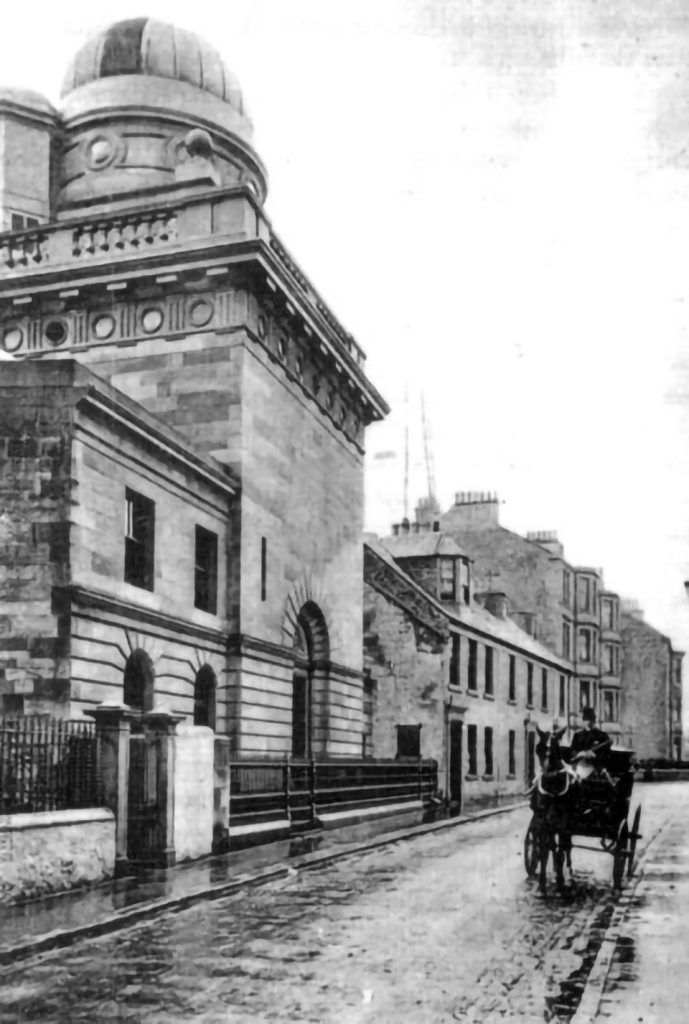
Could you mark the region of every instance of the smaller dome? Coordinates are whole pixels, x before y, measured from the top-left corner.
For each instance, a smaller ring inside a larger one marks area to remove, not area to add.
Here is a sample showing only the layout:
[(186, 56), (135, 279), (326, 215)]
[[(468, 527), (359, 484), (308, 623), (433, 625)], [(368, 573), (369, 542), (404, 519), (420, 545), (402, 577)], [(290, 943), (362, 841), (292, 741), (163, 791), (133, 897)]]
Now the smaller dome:
[(89, 39), (76, 54), (67, 71), (61, 93), (62, 98), (79, 87), (102, 78), (126, 75), (144, 75), (186, 82), (226, 102), (241, 114), (245, 113), (242, 94), (237, 82), (216, 50), (193, 33), (150, 18), (138, 18), (115, 23), (103, 32)]

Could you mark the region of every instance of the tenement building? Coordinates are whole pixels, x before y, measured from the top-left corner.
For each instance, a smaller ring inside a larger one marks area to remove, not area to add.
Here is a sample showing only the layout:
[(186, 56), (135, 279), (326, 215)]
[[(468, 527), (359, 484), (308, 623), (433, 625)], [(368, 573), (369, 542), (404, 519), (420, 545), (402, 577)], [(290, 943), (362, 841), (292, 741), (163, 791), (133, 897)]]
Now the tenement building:
[(682, 755), (682, 699), (681, 666), (684, 652), (673, 650), (671, 640), (645, 621), (642, 611), (635, 601), (624, 601), (621, 612), (622, 658), (621, 665), (624, 739), (643, 758), (664, 758), (679, 760)]
[[(601, 725), (616, 741), (635, 745), (645, 702), (667, 704), (667, 684), (658, 673), (645, 674), (637, 660), (638, 646), (631, 643), (632, 631), (622, 629), (620, 597), (605, 587), (601, 569), (573, 565), (566, 560), (563, 546), (554, 531), (533, 532), (524, 537), (502, 526), (499, 521), (499, 502), (495, 493), (459, 492), (452, 507), (440, 518), (441, 526), (470, 557), (476, 590), (501, 589), (510, 598), (510, 618), (560, 657), (572, 662), (574, 675), (567, 708), (568, 725), (575, 729), (581, 722), (581, 711), (588, 706), (594, 707)], [(674, 734), (673, 749), (681, 749), (681, 714), (673, 726), (666, 715), (663, 736), (657, 735), (653, 747), (656, 756), (665, 756)], [(673, 730), (680, 730), (679, 748)]]
[(377, 757), (413, 758), (428, 757), (438, 760), (440, 785), (452, 809), (519, 796), (534, 777), (536, 726), (566, 725), (573, 666), (510, 620), (508, 598), (498, 590), (475, 592), (469, 555), (435, 524), (403, 521), (388, 538), (367, 538), (365, 545), (365, 680), (366, 694), (364, 752)]
[(0, 419), (3, 510), (0, 519), (0, 654), (2, 707), (13, 715), (41, 710), (72, 717), (109, 698), (145, 709), (160, 706), (229, 734), (234, 754), (360, 754), (363, 724), (362, 589), (363, 446), (365, 425), (386, 415), (386, 404), (365, 375), (364, 355), (288, 252), (264, 211), (266, 172), (252, 144), (252, 127), (239, 86), (216, 51), (193, 35), (149, 18), (118, 23), (85, 44), (69, 66), (58, 108), (34, 93), (9, 89), (0, 92), (0, 347), (15, 358), (0, 370)]

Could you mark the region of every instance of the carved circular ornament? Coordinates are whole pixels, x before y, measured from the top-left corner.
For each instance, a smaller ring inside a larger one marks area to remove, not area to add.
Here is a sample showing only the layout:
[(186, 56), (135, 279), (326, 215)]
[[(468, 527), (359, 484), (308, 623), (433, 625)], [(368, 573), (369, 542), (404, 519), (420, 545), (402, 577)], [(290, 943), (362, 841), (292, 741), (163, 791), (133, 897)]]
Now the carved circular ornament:
[(47, 341), (52, 345), (56, 347), (62, 344), (67, 340), (68, 334), (68, 330), (66, 322), (61, 319), (53, 319), (48, 321), (44, 328), (44, 335)]
[(262, 340), (266, 338), (267, 332), (267, 323), (265, 315), (259, 315), (257, 323), (257, 329), (258, 335)]
[(152, 334), (161, 329), (163, 322), (163, 313), (161, 309), (156, 307), (152, 307), (143, 311), (141, 318), (141, 322), (143, 331), (148, 334)]
[[(283, 335), (278, 340), (278, 354), (281, 360), (285, 360), (287, 355), (288, 347), (287, 339)], [(259, 319), (259, 334), (260, 332), (260, 317)]]
[(101, 131), (90, 138), (86, 144), (85, 157), (87, 165), (91, 170), (100, 171), (111, 165), (121, 153), (123, 145), (118, 136), (111, 132)]
[(16, 352), (22, 346), (24, 339), (24, 335), (22, 329), (16, 325), (12, 325), (5, 328), (2, 335), (2, 348), (9, 353)]
[(115, 322), (113, 317), (108, 315), (100, 315), (93, 321), (92, 328), (94, 336), (99, 340), (107, 340), (112, 334), (115, 327)]
[(214, 313), (213, 305), (207, 299), (198, 299), (191, 304), (189, 308), (189, 319), (192, 325), (196, 327), (202, 327), (208, 324), (212, 318)]

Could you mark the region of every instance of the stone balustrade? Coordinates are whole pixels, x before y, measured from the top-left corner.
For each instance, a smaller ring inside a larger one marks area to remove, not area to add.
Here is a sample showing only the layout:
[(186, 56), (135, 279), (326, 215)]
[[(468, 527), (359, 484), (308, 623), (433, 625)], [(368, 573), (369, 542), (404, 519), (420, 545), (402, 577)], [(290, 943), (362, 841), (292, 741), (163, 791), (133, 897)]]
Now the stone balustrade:
[(72, 254), (78, 258), (85, 258), (100, 253), (110, 253), (114, 254), (144, 250), (151, 247), (175, 242), (177, 238), (177, 220), (175, 211), (160, 211), (149, 213), (100, 219), (74, 228)]
[(48, 236), (47, 232), (34, 230), (8, 234), (0, 235), (0, 276), (2, 276), (2, 268), (13, 270), (17, 268), (26, 268), (44, 263), (47, 258), (47, 244)]
[(175, 196), (153, 210), (142, 208), (49, 223), (29, 231), (0, 233), (0, 294), (3, 289), (3, 279), (10, 285), (21, 283), (23, 288), (37, 284), (45, 272), (63, 269), (72, 273), (97, 261), (114, 270), (121, 259), (123, 272), (127, 259), (157, 256), (163, 248), (206, 242), (214, 247), (223, 242), (260, 241), (268, 246), (274, 258), (316, 314), (328, 324), (351, 359), (359, 366), (364, 366), (365, 354), (341, 325), (272, 228), (261, 208), (254, 204), (244, 191), (234, 189), (211, 195)]

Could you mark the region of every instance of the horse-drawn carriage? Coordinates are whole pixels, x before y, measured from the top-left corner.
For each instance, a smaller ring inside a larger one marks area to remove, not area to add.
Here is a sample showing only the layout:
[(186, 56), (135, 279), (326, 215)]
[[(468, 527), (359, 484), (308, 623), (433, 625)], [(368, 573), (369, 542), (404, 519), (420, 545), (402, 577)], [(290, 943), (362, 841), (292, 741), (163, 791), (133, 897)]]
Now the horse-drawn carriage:
[[(524, 861), (527, 874), (532, 877), (540, 871), (540, 889), (545, 892), (545, 874), (548, 854), (552, 852), (559, 887), (564, 884), (562, 868), (565, 861), (571, 876), (571, 848), (608, 852), (613, 858), (613, 886), (620, 889), (625, 871), (632, 876), (642, 808), (637, 805), (631, 825), (629, 824), (630, 804), (633, 785), (633, 751), (618, 747), (607, 750), (601, 764), (584, 779), (579, 779), (571, 766), (569, 748), (559, 746), (557, 734), (539, 732), (540, 740), (537, 748), (542, 768), (532, 787), (531, 805), (533, 813), (524, 841)], [(599, 840), (599, 846), (572, 841), (574, 837)]]

